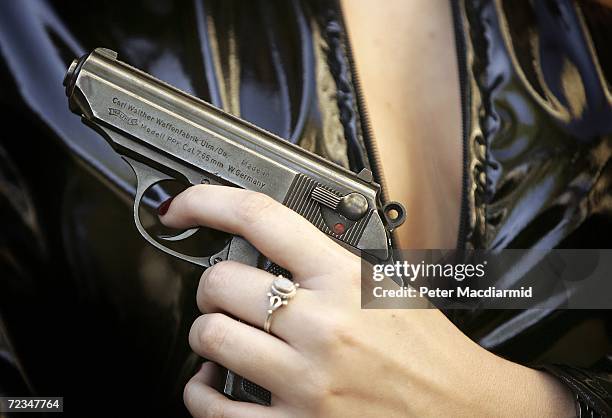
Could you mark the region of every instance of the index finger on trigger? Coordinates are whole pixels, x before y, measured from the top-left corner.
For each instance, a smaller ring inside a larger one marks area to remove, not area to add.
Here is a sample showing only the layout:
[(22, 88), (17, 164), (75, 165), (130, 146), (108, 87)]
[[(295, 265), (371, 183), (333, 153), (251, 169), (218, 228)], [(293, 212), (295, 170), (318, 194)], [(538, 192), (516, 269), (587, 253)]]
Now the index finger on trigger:
[(202, 225), (244, 237), (264, 255), (274, 262), (297, 275), (303, 275), (330, 272), (330, 267), (343, 258), (343, 249), (320, 231), (303, 217), (266, 195), (238, 188), (209, 185), (197, 185), (189, 188), (175, 197), (164, 215), (159, 218), (167, 226), (178, 228), (186, 228)]

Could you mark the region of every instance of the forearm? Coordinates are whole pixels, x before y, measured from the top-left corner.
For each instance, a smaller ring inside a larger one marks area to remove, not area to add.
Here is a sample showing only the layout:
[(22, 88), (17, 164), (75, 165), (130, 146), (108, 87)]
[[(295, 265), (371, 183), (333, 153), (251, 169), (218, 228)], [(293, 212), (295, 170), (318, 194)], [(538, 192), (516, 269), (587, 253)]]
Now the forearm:
[[(409, 317), (416, 317), (416, 322), (422, 322), (430, 325), (428, 333), (422, 336), (421, 343), (433, 347), (438, 343), (438, 351), (445, 347), (447, 353), (430, 353), (431, 358), (421, 363), (432, 365), (419, 380), (424, 381), (428, 378), (432, 383), (426, 392), (429, 396), (422, 414), (448, 416), (483, 417), (487, 416), (506, 417), (553, 417), (558, 418), (575, 416), (575, 410), (573, 394), (558, 378), (549, 373), (524, 366), (505, 359), (485, 349), (469, 338), (446, 317), (439, 311), (431, 310), (413, 311)], [(444, 369), (432, 366), (444, 362)], [(440, 389), (431, 391), (432, 387)]]

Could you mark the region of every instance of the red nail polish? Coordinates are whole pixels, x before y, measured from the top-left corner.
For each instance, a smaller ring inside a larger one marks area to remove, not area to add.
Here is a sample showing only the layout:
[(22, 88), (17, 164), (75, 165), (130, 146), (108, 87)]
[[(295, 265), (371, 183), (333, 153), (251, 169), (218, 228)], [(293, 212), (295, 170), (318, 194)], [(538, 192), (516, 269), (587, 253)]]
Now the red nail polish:
[(170, 197), (159, 205), (157, 209), (158, 211), (159, 216), (162, 216), (166, 214), (174, 197)]

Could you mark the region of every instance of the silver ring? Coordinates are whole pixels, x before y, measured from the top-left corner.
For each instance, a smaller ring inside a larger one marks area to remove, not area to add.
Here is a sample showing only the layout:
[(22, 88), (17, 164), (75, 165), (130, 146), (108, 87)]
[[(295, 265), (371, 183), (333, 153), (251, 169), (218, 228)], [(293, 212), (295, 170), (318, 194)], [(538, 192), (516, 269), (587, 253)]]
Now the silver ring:
[(270, 289), (267, 295), (269, 298), (269, 306), (267, 312), (267, 316), (264, 325), (264, 331), (270, 334), (270, 329), (272, 320), (272, 316), (275, 311), (281, 307), (287, 305), (289, 300), (294, 297), (299, 287), (299, 283), (295, 283), (279, 274), (272, 283)]

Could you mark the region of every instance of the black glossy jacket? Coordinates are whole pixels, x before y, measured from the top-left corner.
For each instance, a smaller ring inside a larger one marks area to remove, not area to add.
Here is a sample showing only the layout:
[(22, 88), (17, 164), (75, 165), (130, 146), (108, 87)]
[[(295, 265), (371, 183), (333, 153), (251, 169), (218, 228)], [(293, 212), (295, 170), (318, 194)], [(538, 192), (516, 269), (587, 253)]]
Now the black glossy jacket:
[[(69, 112), (61, 81), (71, 59), (101, 45), (119, 52), (120, 59), (356, 171), (369, 165), (379, 175), (341, 15), (334, 1), (267, 0), (244, 2), (225, 0), (100, 2), (2, 1), (0, 11), (0, 394), (62, 395), (76, 416), (183, 416), (181, 389), (199, 361), (189, 350), (186, 335), (196, 312), (194, 293), (201, 271), (158, 253), (143, 241), (132, 224), (130, 196), (134, 189), (131, 171), (103, 140)], [(464, 180), (462, 219), (458, 246), (485, 248), (612, 248), (612, 202), (612, 117), (609, 85), (612, 56), (606, 49), (610, 40), (610, 15), (592, 2), (495, 0), (453, 2), (461, 79), (464, 123)], [(508, 311), (448, 312), (452, 319), (471, 337), (490, 350), (518, 362), (547, 368), (569, 385), (578, 396), (583, 416), (612, 415), (612, 359), (610, 355), (611, 315), (608, 311)]]

